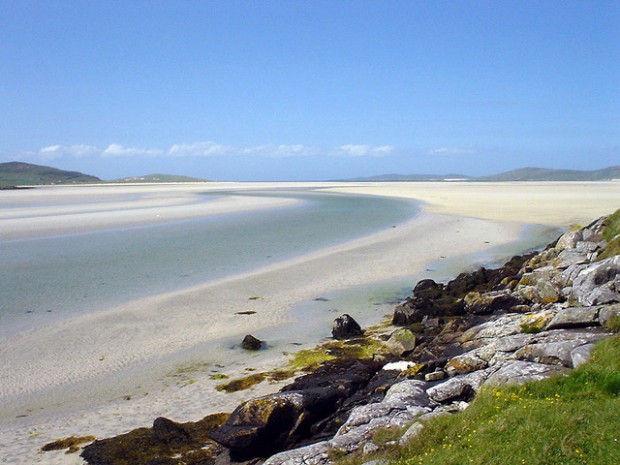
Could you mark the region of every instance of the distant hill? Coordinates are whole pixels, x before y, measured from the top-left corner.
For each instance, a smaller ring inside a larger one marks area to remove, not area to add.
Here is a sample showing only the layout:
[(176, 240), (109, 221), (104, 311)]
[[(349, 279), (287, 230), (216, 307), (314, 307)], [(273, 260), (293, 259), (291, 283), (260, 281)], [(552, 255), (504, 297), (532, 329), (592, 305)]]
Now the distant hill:
[(360, 182), (389, 182), (412, 181), (482, 181), (486, 182), (513, 181), (603, 181), (607, 180), (620, 179), (620, 166), (613, 166), (604, 169), (588, 171), (557, 169), (531, 168), (531, 167), (513, 170), (494, 175), (478, 177), (474, 177), (457, 174), (433, 175), (415, 174), (407, 175), (393, 174), (389, 174), (367, 177), (362, 177), (346, 179), (341, 181)]
[(599, 181), (616, 179), (620, 179), (620, 166), (614, 166), (598, 170), (587, 171), (558, 169), (530, 168), (523, 168), (502, 173), (495, 175), (475, 178), (478, 181)]
[(83, 183), (102, 182), (98, 177), (72, 171), (66, 171), (50, 167), (18, 162), (8, 162), (6, 163), (0, 163), (0, 186), (14, 186), (33, 185), (56, 184), (66, 184)]
[(383, 182), (428, 181), (472, 180), (472, 177), (460, 174), (447, 174), (443, 175), (425, 174), (411, 174), (407, 175), (393, 174), (385, 174), (376, 176), (352, 178), (343, 180), (341, 181), (354, 182)]
[(160, 183), (181, 182), (204, 182), (208, 180), (186, 176), (163, 174), (150, 174), (145, 176), (128, 177), (111, 181), (109, 182), (128, 183), (155, 183), (162, 182)]

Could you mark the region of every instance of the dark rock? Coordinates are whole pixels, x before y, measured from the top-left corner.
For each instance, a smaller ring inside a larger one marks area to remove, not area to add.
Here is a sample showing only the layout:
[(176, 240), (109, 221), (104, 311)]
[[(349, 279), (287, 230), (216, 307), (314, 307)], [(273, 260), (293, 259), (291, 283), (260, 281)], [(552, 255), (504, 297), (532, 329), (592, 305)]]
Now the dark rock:
[(332, 336), (336, 339), (348, 339), (356, 337), (363, 335), (363, 331), (358, 323), (348, 314), (344, 314), (334, 320), (332, 331)]
[[(415, 287), (412, 295), (395, 308), (392, 321), (393, 325), (404, 326), (420, 323), (425, 319), (449, 316), (459, 316), (465, 313), (464, 299), (467, 294), (473, 292), (484, 294), (492, 291), (509, 290), (520, 278), (520, 269), (527, 260), (531, 259), (534, 253), (522, 256), (515, 256), (501, 268), (491, 270), (482, 268), (470, 273), (462, 273), (445, 285), (437, 283), (430, 279), (421, 280)], [(495, 297), (491, 303), (491, 308), (478, 305), (471, 307), (471, 313), (485, 313), (514, 306), (520, 302), (507, 297)]]
[(480, 315), (492, 313), (501, 310), (509, 311), (515, 306), (521, 303), (510, 291), (495, 291), (481, 294), (478, 292), (474, 291), (468, 293), (464, 298), (466, 312), (473, 314)]
[(264, 342), (260, 340), (253, 336), (248, 334), (244, 338), (241, 344), (241, 347), (246, 350), (254, 351), (259, 350), (263, 347)]
[(228, 417), (224, 414), (217, 414), (208, 416), (197, 422), (177, 423), (165, 418), (156, 418), (152, 428), (139, 428), (118, 436), (96, 441), (85, 447), (81, 454), (82, 458), (91, 465), (152, 465), (156, 464), (169, 465), (212, 465), (224, 449), (207, 436)]
[(441, 297), (444, 291), (444, 286), (435, 282), (434, 280), (430, 279), (424, 279), (419, 281), (414, 288), (413, 293), (417, 298), (426, 299), (436, 299)]
[[(380, 369), (380, 365), (367, 361), (349, 360), (323, 364), (314, 372), (298, 378), (292, 383), (282, 388), (281, 392), (245, 402), (232, 413), (228, 421), (211, 434), (211, 438), (230, 449), (233, 460), (244, 460), (256, 457), (265, 457), (278, 451), (312, 442), (334, 434), (347, 418), (350, 411), (359, 401), (368, 402), (372, 395), (368, 390), (357, 392), (366, 387)], [(371, 389), (378, 389), (378, 382)]]
[(265, 457), (296, 444), (310, 436), (311, 425), (334, 411), (344, 395), (337, 390), (328, 388), (300, 391), (292, 391), (282, 392), (247, 401), (235, 409), (226, 423), (212, 433), (211, 438), (230, 449), (231, 458), (236, 461), (259, 457)]
[(166, 418), (162, 417), (157, 417), (153, 424), (152, 431), (154, 440), (170, 445), (184, 445), (192, 442), (192, 438), (182, 425)]

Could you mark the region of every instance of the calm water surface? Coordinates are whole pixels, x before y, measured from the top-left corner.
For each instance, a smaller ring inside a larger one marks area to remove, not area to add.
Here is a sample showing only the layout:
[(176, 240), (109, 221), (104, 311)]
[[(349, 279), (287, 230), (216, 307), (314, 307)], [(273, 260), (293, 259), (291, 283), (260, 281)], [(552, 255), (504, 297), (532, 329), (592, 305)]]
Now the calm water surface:
[[(416, 214), (417, 208), (414, 202), (374, 197), (365, 197), (316, 192), (288, 190), (264, 192), (243, 192), (238, 195), (281, 196), (303, 200), (300, 205), (257, 212), (234, 213), (193, 220), (80, 234), (24, 240), (0, 241), (0, 336), (65, 317), (112, 307), (137, 298), (172, 291), (254, 269), (367, 235), (408, 220)], [(235, 195), (232, 191), (205, 194), (205, 202), (214, 196)]]

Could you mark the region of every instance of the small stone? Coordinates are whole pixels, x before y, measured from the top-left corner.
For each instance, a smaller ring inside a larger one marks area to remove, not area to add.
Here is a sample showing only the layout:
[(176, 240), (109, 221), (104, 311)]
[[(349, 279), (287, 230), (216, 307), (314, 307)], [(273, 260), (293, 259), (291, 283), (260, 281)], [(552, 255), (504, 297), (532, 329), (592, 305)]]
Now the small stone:
[(364, 446), (362, 450), (363, 455), (369, 455), (379, 450), (379, 447), (375, 444), (371, 442), (367, 442)]
[(425, 376), (425, 381), (430, 382), (438, 381), (446, 378), (447, 374), (442, 370), (437, 370), (431, 373), (427, 373)]
[(263, 341), (260, 340), (253, 336), (249, 334), (244, 337), (244, 338), (241, 344), (241, 347), (246, 350), (255, 351), (260, 350), (263, 346)]

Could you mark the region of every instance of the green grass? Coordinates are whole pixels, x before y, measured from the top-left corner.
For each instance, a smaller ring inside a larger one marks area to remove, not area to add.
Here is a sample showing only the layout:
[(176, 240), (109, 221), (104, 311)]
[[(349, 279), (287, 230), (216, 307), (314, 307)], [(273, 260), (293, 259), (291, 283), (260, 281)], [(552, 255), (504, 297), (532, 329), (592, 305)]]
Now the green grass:
[(604, 225), (605, 228), (603, 232), (603, 239), (607, 241), (607, 244), (604, 250), (598, 257), (598, 260), (612, 257), (620, 254), (620, 209), (611, 215), (606, 221)]
[(620, 337), (601, 342), (595, 350), (591, 361), (569, 375), (518, 387), (506, 387), (483, 390), (467, 410), (460, 414), (442, 417), (429, 421), (421, 434), (405, 447), (393, 452), (392, 465), (452, 465), (475, 464), (479, 465), (508, 464), (549, 465), (617, 464), (620, 451)]

